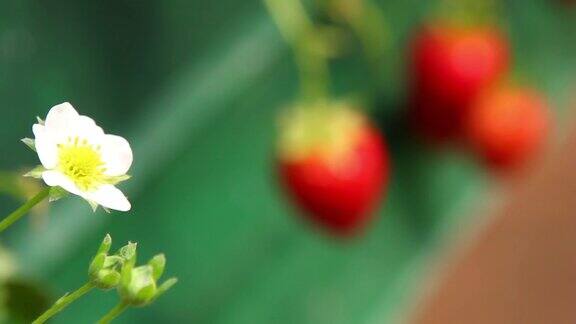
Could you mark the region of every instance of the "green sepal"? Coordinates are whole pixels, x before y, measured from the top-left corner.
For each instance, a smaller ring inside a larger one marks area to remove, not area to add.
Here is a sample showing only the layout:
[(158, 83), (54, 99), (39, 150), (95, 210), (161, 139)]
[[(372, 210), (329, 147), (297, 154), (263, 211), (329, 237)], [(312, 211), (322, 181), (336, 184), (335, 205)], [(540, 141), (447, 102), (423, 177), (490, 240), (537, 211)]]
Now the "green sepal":
[(115, 270), (105, 269), (98, 272), (97, 278), (93, 279), (93, 284), (100, 289), (106, 290), (114, 288), (120, 283), (121, 276), (119, 272)]
[(121, 288), (120, 290), (121, 294), (128, 294), (126, 289), (130, 284), (132, 277), (132, 271), (136, 261), (136, 247), (137, 247), (136, 243), (129, 242), (128, 244), (120, 249), (118, 253), (125, 260), (122, 266), (121, 271), (121, 281), (120, 279)]
[(124, 262), (132, 267), (134, 266), (136, 261), (136, 257), (137, 243), (129, 242), (128, 243), (128, 244), (119, 249), (118, 254), (121, 257), (127, 262)]
[(35, 141), (34, 139), (28, 138), (24, 138), (20, 140), (32, 150), (35, 152), (36, 152)]
[(106, 183), (108, 184), (115, 185), (122, 182), (127, 180), (131, 178), (131, 176), (126, 174), (125, 175), (115, 176), (107, 176), (105, 180)]
[(166, 260), (164, 254), (159, 254), (155, 256), (147, 263), (152, 267), (153, 273), (153, 277), (156, 282), (162, 275), (164, 271)]
[(90, 264), (88, 273), (91, 278), (93, 278), (97, 277), (97, 273), (104, 268), (104, 264), (106, 259), (106, 253), (98, 253), (94, 258)]
[(42, 165), (38, 165), (40, 166), (37, 166), (33, 169), (29, 171), (22, 176), (26, 177), (30, 177), (39, 179), (42, 178), (42, 173), (46, 171), (47, 171)]
[(97, 272), (106, 267), (107, 259), (108, 258), (107, 254), (110, 250), (112, 243), (112, 239), (110, 235), (106, 234), (100, 245), (96, 254), (89, 267), (89, 273), (90, 277), (97, 277)]
[(38, 116), (36, 117), (38, 124), (43, 125), (45, 125), (45, 121)]
[(178, 282), (178, 279), (174, 277), (168, 279), (164, 282), (158, 287), (157, 292), (155, 298), (157, 298), (159, 297), (167, 291)]
[(107, 256), (104, 262), (103, 267), (106, 268), (111, 268), (115, 267), (120, 266), (124, 263), (124, 259), (121, 257), (117, 255), (110, 255), (112, 256)]
[(93, 212), (96, 212), (98, 208), (99, 204), (91, 200), (86, 199), (86, 200), (90, 206)]
[(50, 188), (49, 197), (49, 202), (53, 202), (65, 197), (69, 194), (68, 191), (67, 191), (61, 187), (57, 186), (55, 186)]
[(143, 306), (148, 304), (155, 299), (157, 291), (157, 286), (153, 283), (151, 284), (146, 286), (140, 289), (134, 297), (130, 302), (133, 306)]
[(108, 253), (110, 250), (112, 243), (112, 239), (110, 235), (111, 234), (106, 234), (97, 252), (98, 253)]

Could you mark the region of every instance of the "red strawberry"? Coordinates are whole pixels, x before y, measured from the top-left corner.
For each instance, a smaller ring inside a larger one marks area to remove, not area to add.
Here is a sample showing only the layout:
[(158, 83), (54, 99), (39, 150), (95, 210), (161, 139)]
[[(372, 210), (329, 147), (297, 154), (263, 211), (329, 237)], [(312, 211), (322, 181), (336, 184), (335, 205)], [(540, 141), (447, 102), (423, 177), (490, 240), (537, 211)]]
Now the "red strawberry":
[(464, 116), (468, 107), (478, 94), (499, 79), (507, 69), (509, 64), (508, 42), (498, 29), (491, 27), (468, 27), (441, 23), (430, 25), (422, 29), (415, 39), (411, 51), (414, 94), (413, 99), (415, 118), (418, 127), (433, 139), (447, 139), (460, 135)]
[(468, 138), (474, 149), (492, 166), (496, 168), (509, 168), (518, 166), (526, 162), (537, 153), (545, 141), (549, 128), (548, 105), (540, 94), (533, 90), (505, 86), (491, 89), (479, 98), (472, 106), (466, 124)]
[(284, 125), (280, 149), (279, 170), (282, 181), (287, 190), (309, 219), (338, 235), (346, 235), (354, 233), (366, 223), (383, 192), (388, 182), (389, 171), (388, 156), (385, 144), (377, 130), (359, 113), (344, 106), (331, 105), (304, 109), (296, 109)]

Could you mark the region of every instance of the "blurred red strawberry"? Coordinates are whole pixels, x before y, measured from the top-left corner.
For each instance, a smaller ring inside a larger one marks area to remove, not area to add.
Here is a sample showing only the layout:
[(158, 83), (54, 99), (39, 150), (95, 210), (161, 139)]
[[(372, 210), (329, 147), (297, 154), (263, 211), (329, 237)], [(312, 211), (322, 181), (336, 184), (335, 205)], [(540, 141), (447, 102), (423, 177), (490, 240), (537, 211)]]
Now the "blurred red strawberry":
[(472, 146), (483, 159), (493, 167), (499, 169), (506, 169), (519, 166), (537, 154), (545, 141), (549, 128), (549, 108), (543, 97), (534, 90), (505, 86), (491, 89), (481, 96), (473, 105), (468, 116), (466, 124), (468, 139)]
[(379, 199), (383, 194), (388, 181), (389, 172), (388, 155), (385, 144), (377, 130), (373, 128), (363, 115), (345, 106), (332, 105), (309, 108), (296, 108), (283, 124), (280, 147), (279, 170), (282, 182), (297, 204), (309, 219), (337, 235), (348, 235), (357, 232), (368, 220)]
[(498, 80), (508, 68), (509, 62), (509, 54), (508, 43), (506, 39), (497, 28), (482, 26), (474, 27), (437, 23), (426, 26), (417, 34), (411, 50), (413, 81), (413, 110), (416, 126), (427, 136), (434, 140), (442, 140), (452, 138), (460, 135), (462, 128), (462, 121), (470, 104), (480, 92), (488, 87)]

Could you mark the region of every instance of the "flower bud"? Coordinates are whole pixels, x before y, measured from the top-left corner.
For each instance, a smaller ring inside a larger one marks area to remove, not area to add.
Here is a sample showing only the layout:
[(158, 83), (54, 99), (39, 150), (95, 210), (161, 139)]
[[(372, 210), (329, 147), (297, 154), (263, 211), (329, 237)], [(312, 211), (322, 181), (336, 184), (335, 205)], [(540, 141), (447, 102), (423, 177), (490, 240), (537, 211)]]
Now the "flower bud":
[(116, 287), (119, 284), (121, 276), (119, 270), (124, 262), (123, 256), (115, 255), (108, 255), (112, 242), (110, 235), (106, 235), (96, 254), (89, 267), (89, 277), (96, 287), (106, 290)]
[(111, 247), (112, 241), (111, 237), (108, 233), (103, 240), (98, 250), (96, 255), (93, 259), (90, 265), (89, 270), (89, 274), (91, 277), (97, 275), (95, 274), (103, 268), (106, 260), (107, 254)]
[(124, 246), (119, 250), (118, 255), (124, 259), (127, 262), (132, 264), (132, 267), (135, 263), (136, 261), (136, 252), (137, 244), (132, 242), (130, 242), (125, 246)]
[(97, 278), (95, 278), (94, 282), (96, 283), (98, 288), (106, 290), (116, 287), (119, 284), (121, 276), (119, 272), (114, 270), (105, 269), (100, 271), (97, 274)]
[(123, 278), (120, 292), (124, 300), (131, 305), (136, 306), (141, 306), (150, 302), (154, 299), (157, 290), (153, 267), (149, 265), (144, 265), (136, 268), (132, 268), (129, 273), (123, 272)]
[(137, 267), (133, 267), (134, 263), (126, 262), (122, 268), (121, 277), (119, 288), (120, 295), (125, 302), (133, 306), (143, 306), (149, 304), (166, 291), (177, 282), (175, 279), (170, 279), (159, 286), (157, 282), (163, 273), (165, 268), (166, 260), (164, 254), (160, 254), (155, 256), (145, 265)]

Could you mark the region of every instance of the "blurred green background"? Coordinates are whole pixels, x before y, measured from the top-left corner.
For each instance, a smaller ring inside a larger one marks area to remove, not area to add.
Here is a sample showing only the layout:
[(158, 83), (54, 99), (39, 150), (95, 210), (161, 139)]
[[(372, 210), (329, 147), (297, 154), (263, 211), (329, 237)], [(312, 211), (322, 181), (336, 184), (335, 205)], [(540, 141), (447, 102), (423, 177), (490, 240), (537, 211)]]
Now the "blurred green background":
[[(405, 109), (405, 48), (412, 31), (426, 16), (435, 1), (402, 0), (380, 1), (393, 33), (394, 50), (389, 54), (388, 85), (371, 111), (387, 135), (393, 155), (393, 176), (386, 201), (365, 235), (349, 241), (336, 241), (302, 222), (277, 185), (274, 174), (275, 119), (277, 112), (294, 98), (298, 82), (291, 55), (260, 1), (183, 1), (41, 1), (22, 0), (0, 2), (0, 148), (0, 169), (13, 170), (37, 165), (37, 157), (18, 141), (31, 135), (31, 124), (53, 105), (69, 100), (81, 113), (93, 117), (108, 132), (124, 135), (133, 145), (135, 157), (131, 180), (122, 185), (134, 205), (131, 213), (93, 213), (86, 203), (75, 198), (53, 203), (46, 227), (33, 229), (28, 221), (21, 221), (2, 238), (17, 260), (21, 277), (44, 286), (54, 298), (80, 286), (86, 279), (87, 264), (105, 233), (110, 233), (118, 247), (130, 240), (138, 242), (140, 262), (162, 251), (168, 258), (166, 276), (178, 276), (179, 284), (149, 308), (128, 310), (117, 323), (391, 323), (413, 301), (434, 255), (444, 247), (452, 232), (475, 221), (465, 217), (483, 201), (489, 180), (477, 164), (466, 156), (452, 152), (431, 152), (412, 140), (398, 123)], [(516, 75), (548, 94), (560, 117), (573, 87), (576, 58), (576, 14), (552, 1), (505, 0), (502, 15), (510, 32), (514, 50)], [(94, 291), (55, 318), (54, 323), (94, 322), (117, 302), (117, 294)], [(335, 91), (339, 96), (365, 89), (368, 69), (361, 56), (352, 54), (334, 65)], [(17, 201), (1, 197), (0, 210), (4, 215), (19, 205)]]

